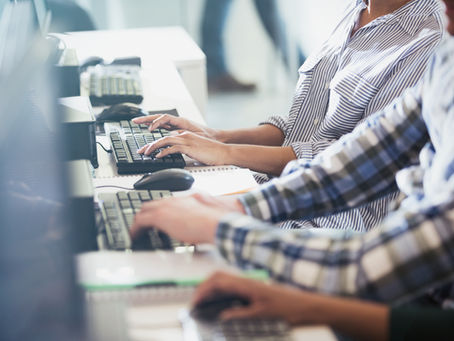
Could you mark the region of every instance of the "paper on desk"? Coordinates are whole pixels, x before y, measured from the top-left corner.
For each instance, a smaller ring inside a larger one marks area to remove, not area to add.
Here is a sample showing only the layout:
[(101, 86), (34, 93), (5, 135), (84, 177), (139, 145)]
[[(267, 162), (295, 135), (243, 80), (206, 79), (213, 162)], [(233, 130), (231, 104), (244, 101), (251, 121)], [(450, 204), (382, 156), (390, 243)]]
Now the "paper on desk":
[[(221, 195), (229, 195), (243, 193), (248, 191), (258, 186), (250, 170), (233, 166), (205, 166), (201, 167), (189, 167), (185, 168), (193, 175), (195, 181), (190, 191), (185, 191), (185, 193), (198, 192), (204, 192), (214, 196)], [(133, 189), (134, 183), (140, 179), (143, 175), (127, 175), (122, 176), (95, 178), (93, 180), (97, 193), (104, 192), (113, 192), (128, 189)]]
[(212, 195), (229, 195), (243, 193), (249, 191), (258, 186), (250, 170), (245, 168), (241, 168), (234, 166), (207, 166), (203, 167), (188, 167), (185, 169), (189, 170), (194, 177), (195, 181), (193, 185), (192, 190), (205, 192)]

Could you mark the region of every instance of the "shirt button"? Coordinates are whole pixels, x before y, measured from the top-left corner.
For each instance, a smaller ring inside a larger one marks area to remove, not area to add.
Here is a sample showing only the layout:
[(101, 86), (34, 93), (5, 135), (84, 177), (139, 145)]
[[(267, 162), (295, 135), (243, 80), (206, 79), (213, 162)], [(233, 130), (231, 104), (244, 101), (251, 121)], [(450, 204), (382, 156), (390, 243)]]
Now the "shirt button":
[(317, 119), (314, 119), (313, 123), (315, 124), (313, 125), (318, 125), (319, 121), (319, 119), (315, 118)]
[(325, 84), (325, 88), (328, 89), (330, 88), (330, 82), (328, 82)]

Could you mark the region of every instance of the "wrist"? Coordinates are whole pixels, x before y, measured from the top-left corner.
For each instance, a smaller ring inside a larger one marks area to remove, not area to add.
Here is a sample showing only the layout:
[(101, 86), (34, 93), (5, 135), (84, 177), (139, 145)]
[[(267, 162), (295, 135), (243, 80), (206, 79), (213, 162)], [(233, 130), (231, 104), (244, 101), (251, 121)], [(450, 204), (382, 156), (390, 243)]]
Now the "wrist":
[(225, 130), (220, 130), (212, 129), (212, 136), (218, 141), (224, 143), (229, 143), (230, 139), (229, 132)]
[(299, 304), (298, 307), (299, 311), (297, 313), (293, 314), (295, 319), (292, 323), (298, 325), (302, 324), (321, 325), (329, 324), (330, 317), (329, 314), (331, 309), (330, 302), (323, 296), (309, 292), (302, 291), (298, 293), (301, 297), (301, 300), (295, 300), (298, 302), (304, 302), (304, 304)]
[(235, 149), (234, 145), (230, 145), (228, 144), (222, 143), (222, 151), (220, 154), (220, 160), (221, 164), (226, 165), (233, 165), (235, 164), (233, 155), (234, 153), (234, 149)]

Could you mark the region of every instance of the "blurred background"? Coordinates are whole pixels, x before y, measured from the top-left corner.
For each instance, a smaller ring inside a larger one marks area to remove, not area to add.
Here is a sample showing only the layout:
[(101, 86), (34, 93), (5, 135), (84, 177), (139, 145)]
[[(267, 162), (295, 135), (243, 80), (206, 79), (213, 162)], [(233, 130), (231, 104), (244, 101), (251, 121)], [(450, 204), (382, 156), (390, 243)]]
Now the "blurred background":
[[(205, 117), (208, 124), (214, 127), (233, 128), (255, 125), (271, 114), (283, 114), (287, 113), (297, 79), (299, 64), (327, 38), (343, 12), (348, 0), (327, 0), (323, 1), (305, 0), (275, 0), (274, 23), (285, 30), (279, 32), (277, 39), (286, 42), (280, 53), (277, 47), (280, 43), (274, 44), (260, 19), (258, 9), (267, 0), (227, 0), (230, 4), (222, 34), (225, 61), (229, 74), (241, 84), (251, 85), (247, 90), (231, 89), (225, 90), (215, 86), (214, 91), (209, 91), (207, 112)], [(74, 1), (88, 13), (96, 29), (115, 29), (166, 26), (183, 26), (200, 47), (203, 43), (201, 31), (206, 2), (225, 2), (225, 0), (51, 0), (65, 2)], [(210, 16), (215, 25), (219, 26), (219, 17)], [(282, 54), (287, 54), (287, 63), (283, 62)]]

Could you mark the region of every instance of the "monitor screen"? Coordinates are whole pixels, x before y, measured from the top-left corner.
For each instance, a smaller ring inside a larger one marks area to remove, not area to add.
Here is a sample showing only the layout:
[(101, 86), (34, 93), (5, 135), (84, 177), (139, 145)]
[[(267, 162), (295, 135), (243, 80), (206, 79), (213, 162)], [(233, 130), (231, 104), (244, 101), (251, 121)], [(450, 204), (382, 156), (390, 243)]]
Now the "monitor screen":
[(8, 48), (12, 43), (15, 47), (7, 50), (8, 64), (0, 63), (0, 121), (0, 215), (0, 340), (80, 340), (84, 338), (83, 310), (81, 296), (75, 281), (73, 236), (76, 227), (72, 226), (73, 216), (68, 201), (67, 180), (62, 156), (65, 151), (65, 144), (61, 134), (57, 102), (54, 94), (56, 85), (46, 64), (45, 44), (36, 42), (35, 34), (24, 35), (17, 30), (11, 30), (10, 25), (28, 27), (31, 7), (17, 2), (9, 11), (9, 26), (0, 22), (0, 38), (4, 29), (22, 36), (20, 42), (10, 35), (6, 41), (0, 39), (0, 46)]

